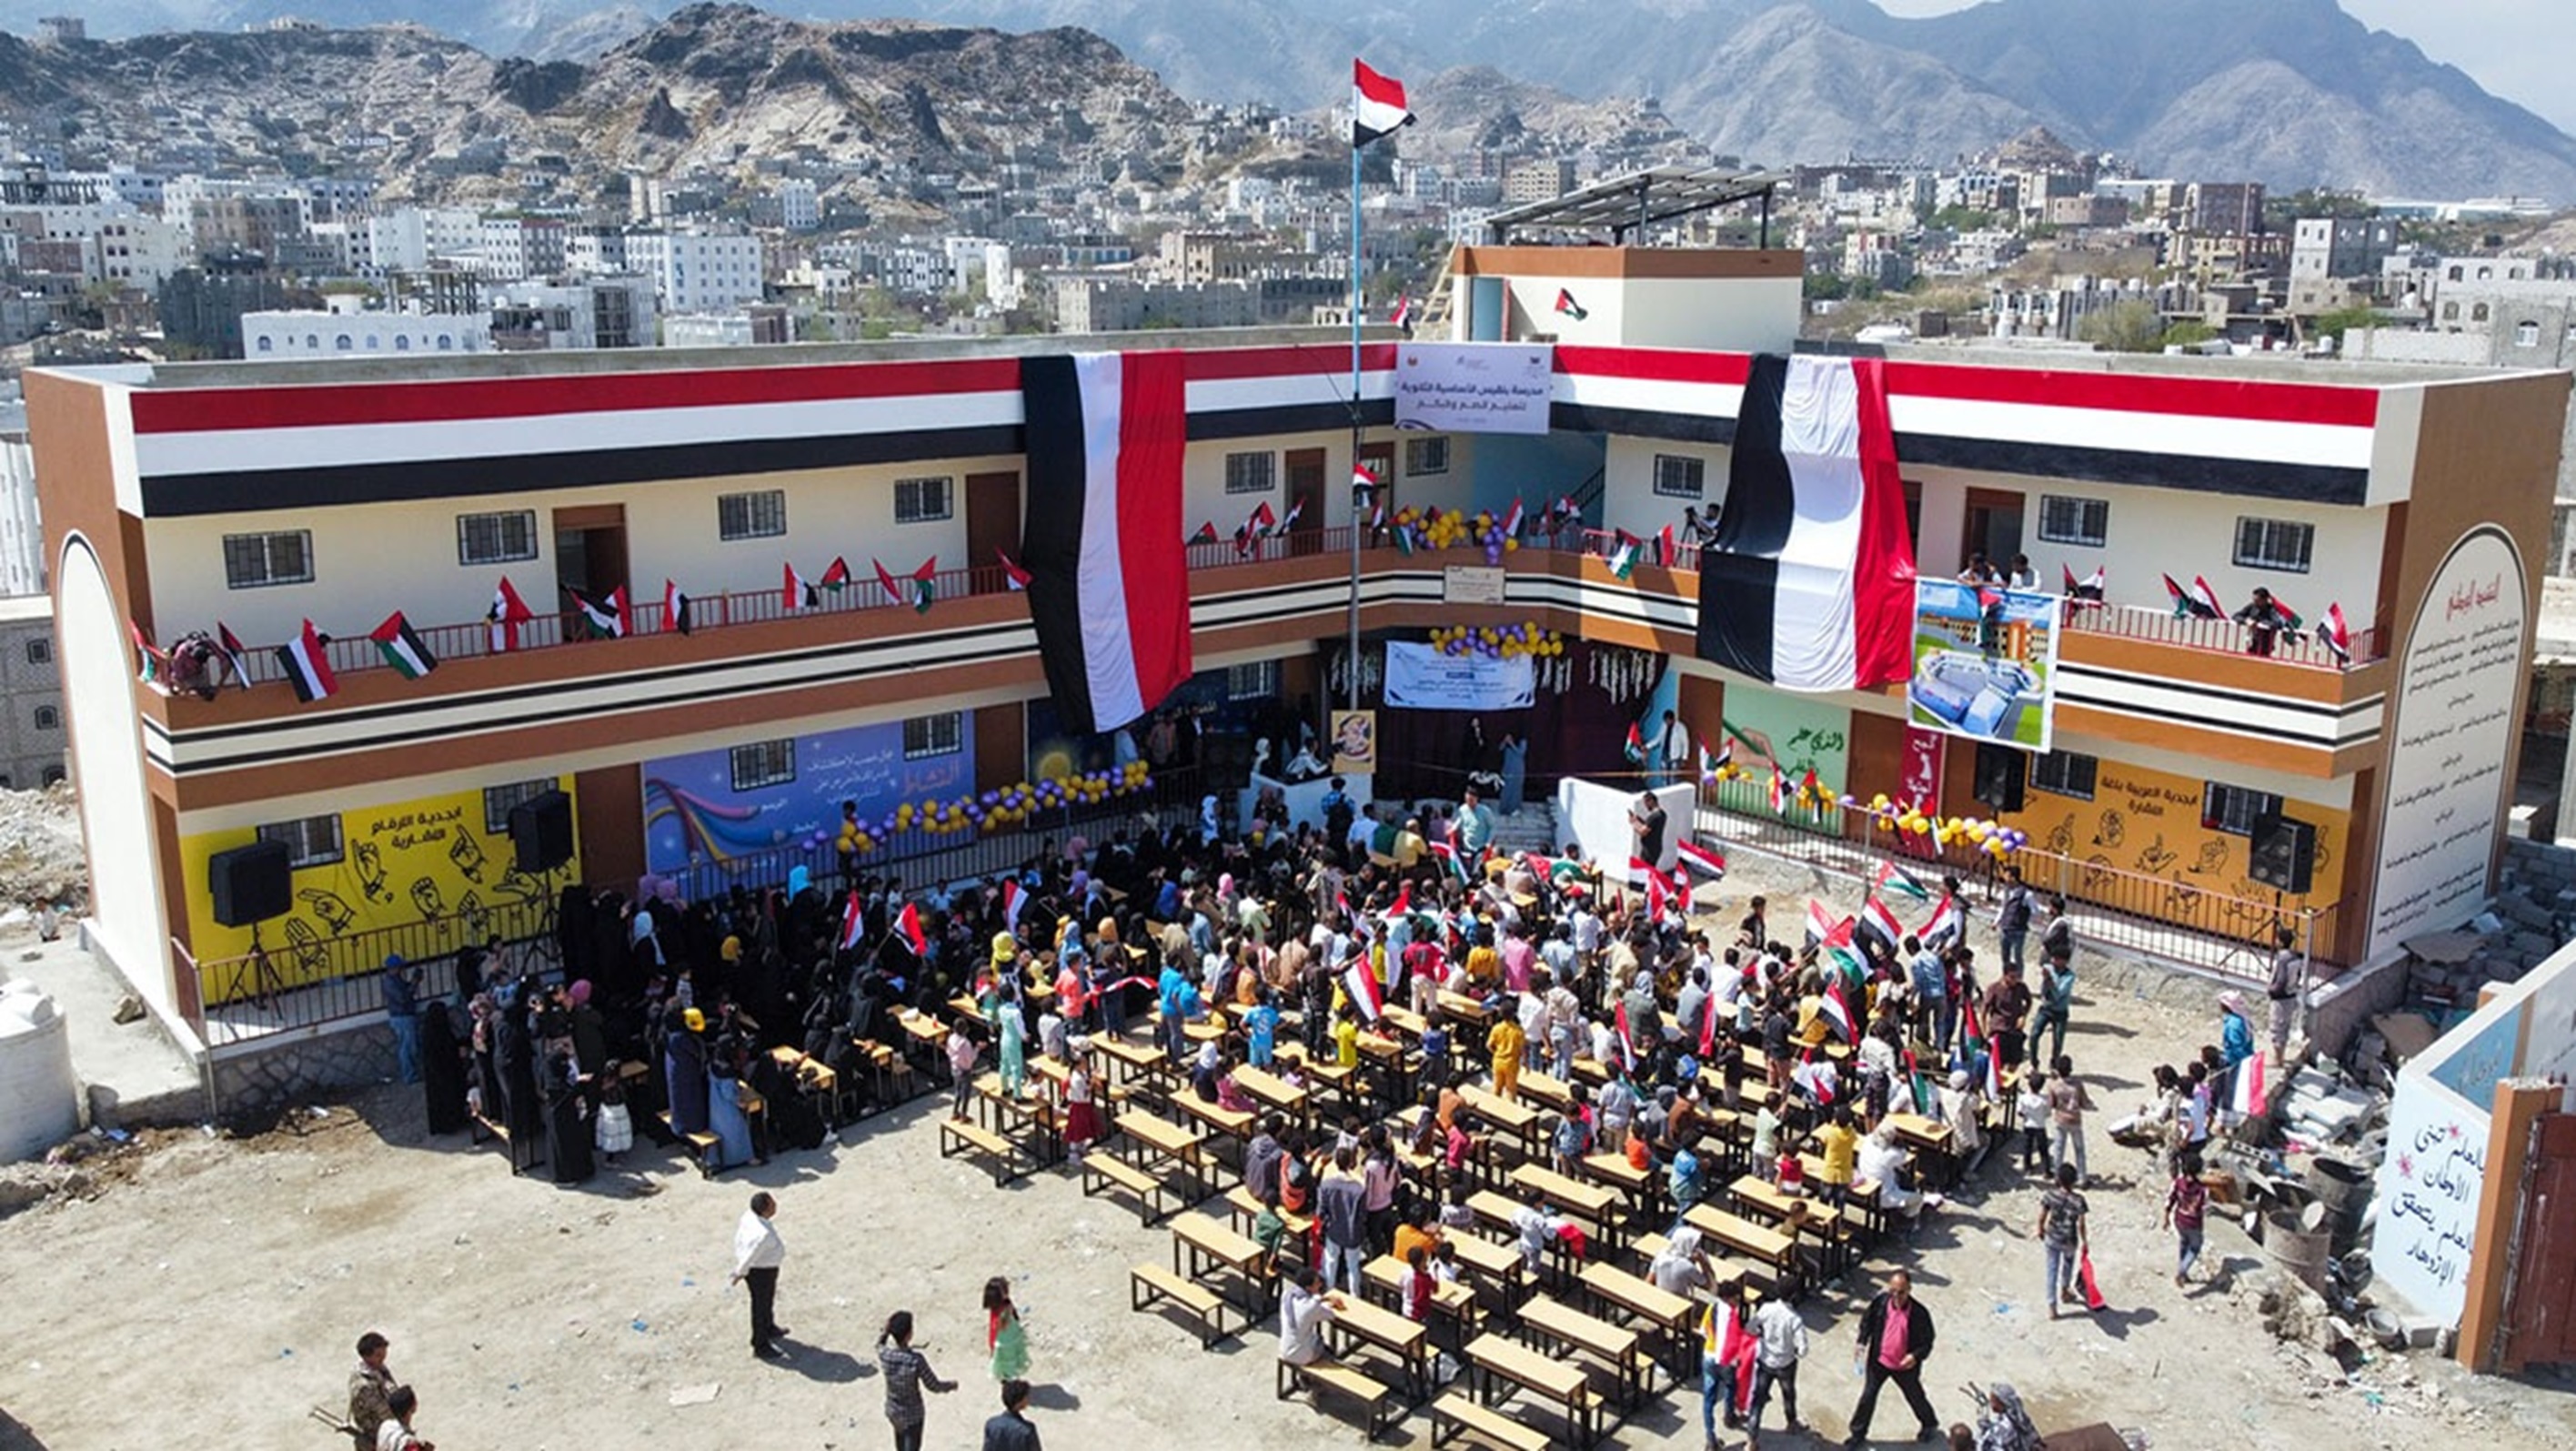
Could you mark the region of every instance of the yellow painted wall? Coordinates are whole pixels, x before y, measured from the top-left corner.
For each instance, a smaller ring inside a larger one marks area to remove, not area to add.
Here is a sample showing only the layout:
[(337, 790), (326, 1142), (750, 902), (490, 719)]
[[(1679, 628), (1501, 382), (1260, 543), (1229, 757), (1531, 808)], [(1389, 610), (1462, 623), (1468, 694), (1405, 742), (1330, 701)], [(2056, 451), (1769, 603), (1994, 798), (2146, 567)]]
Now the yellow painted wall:
[[(2225, 936), (2244, 938), (2269, 923), (2273, 893), (2247, 878), (2251, 839), (2201, 826), (2203, 782), (2105, 759), (2098, 766), (2094, 798), (2088, 802), (2029, 787), (2024, 810), (2001, 819), (2029, 833), (2032, 848), (2066, 857), (2077, 880), (2060, 884), (2056, 865), (2025, 866), (2036, 890), (2064, 889), (2104, 905)], [(2283, 813), (2317, 826), (2313, 894), (2285, 899), (2286, 908), (2327, 907), (2338, 898), (2350, 814), (2304, 802), (2284, 801)]]
[[(288, 916), (261, 925), (261, 941), (285, 986), (293, 986), (340, 971), (377, 966), (329, 951), (325, 944), (379, 930), (440, 921), (451, 925), (411, 951), (448, 950), (480, 937), (480, 913), (549, 896), (544, 880), (517, 871), (507, 830), (486, 832), (484, 795), (480, 788), (341, 813), (343, 855), (338, 862), (302, 868), (293, 874), (293, 903)], [(207, 884), (207, 861), (216, 853), (256, 841), (255, 827), (186, 836), (181, 842), (193, 955), (200, 964), (235, 958), (251, 950), (251, 930), (217, 925)], [(208, 1002), (243, 995), (227, 977), (208, 981)], [(578, 857), (554, 879), (557, 885), (581, 877)], [(569, 795), (573, 778), (564, 775), (556, 783)]]

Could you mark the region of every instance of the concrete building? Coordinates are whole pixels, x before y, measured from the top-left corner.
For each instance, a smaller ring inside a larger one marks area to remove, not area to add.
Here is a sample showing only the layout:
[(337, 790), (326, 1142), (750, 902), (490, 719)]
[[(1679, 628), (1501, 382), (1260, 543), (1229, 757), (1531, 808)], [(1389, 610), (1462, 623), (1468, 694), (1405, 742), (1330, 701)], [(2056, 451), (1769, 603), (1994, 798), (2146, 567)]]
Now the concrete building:
[(763, 262), (759, 239), (747, 233), (635, 230), (625, 236), (624, 268), (654, 279), (660, 309), (666, 313), (704, 312), (727, 309), (764, 299)]
[(822, 214), (818, 187), (810, 180), (791, 178), (779, 183), (776, 194), (783, 227), (790, 232), (811, 232), (820, 226)]
[(1095, 333), (1126, 332), (1149, 327), (1195, 329), (1252, 326), (1260, 320), (1261, 297), (1253, 287), (1238, 283), (1179, 284), (1148, 282), (1129, 275), (1056, 275), (1049, 280), (1057, 331)]
[(66, 779), (68, 767), (66, 726), (61, 676), (55, 660), (51, 597), (45, 593), (0, 598), (0, 788), (31, 790)]
[(258, 361), (322, 361), (339, 358), (416, 353), (478, 353), (492, 350), (489, 317), (477, 314), (421, 314), (334, 309), (326, 311), (264, 311), (247, 313), (242, 317), (243, 356)]
[(1505, 206), (1552, 200), (1573, 189), (1575, 178), (1575, 165), (1571, 158), (1537, 158), (1513, 163), (1503, 176), (1501, 198)]
[(781, 345), (794, 341), (792, 320), (783, 306), (761, 305), (739, 311), (720, 314), (673, 314), (662, 318), (662, 346), (670, 348), (721, 348)]
[(630, 273), (551, 284), (520, 282), (491, 290), (491, 340), (496, 351), (517, 352), (649, 347), (656, 343), (658, 313), (652, 280)]

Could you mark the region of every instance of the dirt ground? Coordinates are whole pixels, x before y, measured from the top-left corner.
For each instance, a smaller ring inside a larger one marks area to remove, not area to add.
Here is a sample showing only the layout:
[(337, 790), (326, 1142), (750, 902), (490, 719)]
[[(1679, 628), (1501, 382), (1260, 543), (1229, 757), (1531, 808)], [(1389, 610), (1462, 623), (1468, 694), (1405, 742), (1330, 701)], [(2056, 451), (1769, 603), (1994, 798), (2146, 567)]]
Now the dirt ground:
[[(1169, 1233), (1051, 1173), (998, 1192), (981, 1170), (936, 1157), (933, 1097), (844, 1131), (839, 1144), (708, 1182), (657, 1152), (577, 1189), (511, 1177), (496, 1150), (424, 1138), (416, 1093), (387, 1086), (297, 1117), (253, 1140), (165, 1133), (88, 1170), (90, 1199), (61, 1196), (0, 1222), (0, 1447), (137, 1448), (170, 1444), (330, 1448), (305, 1408), (340, 1404), (355, 1337), (373, 1327), (392, 1338), (394, 1369), (422, 1392), (421, 1430), (448, 1448), (591, 1448), (611, 1439), (707, 1447), (836, 1448), (886, 1443), (871, 1341), (887, 1311), (915, 1310), (932, 1363), (964, 1389), (931, 1401), (929, 1446), (971, 1447), (994, 1400), (975, 1295), (988, 1275), (1012, 1275), (1031, 1330), (1042, 1432), (1053, 1449), (1357, 1443), (1357, 1428), (1271, 1394), (1275, 1336), (1267, 1325), (1207, 1353), (1176, 1323), (1128, 1310), (1126, 1266), (1169, 1259)], [(2071, 1051), (2103, 1109), (2092, 1129), (2094, 1248), (2111, 1310), (2050, 1324), (2040, 1298), (2034, 1190), (1994, 1162), (1911, 1243), (1807, 1302), (1816, 1347), (1801, 1376), (1811, 1440), (1773, 1434), (1764, 1445), (1839, 1445), (1857, 1389), (1850, 1328), (1873, 1278), (1892, 1262), (1909, 1264), (1941, 1330), (1927, 1379), (1944, 1419), (1965, 1416), (1967, 1381), (2016, 1383), (2045, 1429), (2106, 1420), (2165, 1448), (2562, 1447), (2576, 1444), (2576, 1399), (2558, 1379), (2473, 1381), (2426, 1354), (2370, 1360), (2347, 1376), (2315, 1351), (2277, 1344), (2261, 1325), (2262, 1254), (2235, 1227), (2212, 1224), (2210, 1254), (2227, 1265), (2219, 1284), (2178, 1291), (2145, 1158), (2110, 1145), (2100, 1126), (2139, 1101), (2152, 1064), (2178, 1058), (2214, 1030), (2207, 989), (2090, 959)], [(791, 1359), (766, 1365), (747, 1354), (744, 1298), (724, 1286), (733, 1224), (753, 1188), (777, 1190), (789, 1253), (778, 1313), (793, 1330)], [(1698, 1444), (1696, 1394), (1652, 1397), (1604, 1443), (1616, 1447)], [(1747, 859), (1704, 904), (1728, 914), (1754, 889), (1771, 893), (1775, 919), (1797, 921), (1807, 874)], [(1877, 1424), (1893, 1445), (1911, 1426), (1892, 1394)], [(1396, 1434), (1423, 1445), (1428, 1419), (1417, 1411)], [(714, 1400), (674, 1406), (675, 1393), (711, 1386)]]

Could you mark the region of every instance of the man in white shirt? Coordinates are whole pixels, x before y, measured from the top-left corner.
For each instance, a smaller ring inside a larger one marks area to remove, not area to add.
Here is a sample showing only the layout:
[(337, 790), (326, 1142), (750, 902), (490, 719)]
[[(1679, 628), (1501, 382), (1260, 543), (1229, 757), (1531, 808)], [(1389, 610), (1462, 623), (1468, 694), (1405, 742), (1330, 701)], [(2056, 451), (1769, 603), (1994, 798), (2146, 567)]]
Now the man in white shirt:
[(779, 1269), (785, 1256), (784, 1244), (772, 1222), (777, 1205), (773, 1196), (765, 1191), (754, 1194), (737, 1226), (734, 1242), (734, 1268), (730, 1279), (749, 1286), (751, 1343), (754, 1355), (767, 1360), (784, 1356), (775, 1342), (789, 1332), (772, 1318)]
[(1757, 1342), (1755, 1375), (1745, 1427), (1749, 1442), (1758, 1441), (1761, 1418), (1775, 1385), (1780, 1393), (1787, 1426), (1794, 1432), (1802, 1427), (1797, 1408), (1797, 1369), (1810, 1347), (1809, 1333), (1797, 1311), (1786, 1300), (1775, 1298), (1762, 1303), (1748, 1325)]
[(1310, 1267), (1299, 1272), (1283, 1290), (1281, 1297), (1279, 1359), (1292, 1366), (1310, 1366), (1326, 1360), (1322, 1328), (1344, 1304), (1339, 1295), (1327, 1293), (1322, 1272)]

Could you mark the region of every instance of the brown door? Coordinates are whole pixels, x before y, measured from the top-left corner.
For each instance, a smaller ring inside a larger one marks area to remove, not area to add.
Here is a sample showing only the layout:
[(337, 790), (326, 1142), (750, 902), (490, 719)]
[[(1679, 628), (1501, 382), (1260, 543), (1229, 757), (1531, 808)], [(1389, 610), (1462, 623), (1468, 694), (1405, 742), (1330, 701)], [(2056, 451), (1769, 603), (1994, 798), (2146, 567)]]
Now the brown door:
[(1971, 488), (1967, 491), (1965, 521), (1959, 565), (1964, 570), (1971, 554), (1982, 552), (1998, 571), (2007, 569), (2012, 559), (2022, 551), (2025, 498), (2019, 493)]
[(1319, 552), (1322, 540), (1321, 531), (1324, 524), (1324, 496), (1326, 465), (1326, 450), (1317, 448), (1287, 451), (1284, 459), (1287, 509), (1282, 518), (1293, 517), (1294, 523), (1289, 532), (1289, 554), (1300, 555)]
[(1391, 516), (1399, 506), (1397, 496), (1396, 450), (1393, 442), (1381, 440), (1362, 444), (1358, 452), (1359, 463), (1378, 479), (1382, 486), (1377, 499)]
[[(622, 504), (557, 508), (552, 515), (559, 588), (556, 609), (570, 611), (576, 607), (564, 590), (577, 590), (602, 601), (615, 590), (628, 586), (629, 561)], [(578, 635), (577, 625), (569, 633)]]
[(2549, 1114), (2536, 1121), (2520, 1207), (2520, 1223), (2506, 1291), (2502, 1364), (2510, 1371), (2534, 1363), (2576, 1363), (2576, 1114)]
[(965, 480), (965, 495), (968, 566), (978, 594), (1007, 589), (1007, 583), (999, 571), (1000, 555), (1007, 554), (1015, 563), (1019, 561), (1022, 525), (1019, 476), (1015, 471), (968, 475)]

